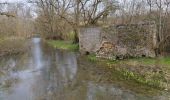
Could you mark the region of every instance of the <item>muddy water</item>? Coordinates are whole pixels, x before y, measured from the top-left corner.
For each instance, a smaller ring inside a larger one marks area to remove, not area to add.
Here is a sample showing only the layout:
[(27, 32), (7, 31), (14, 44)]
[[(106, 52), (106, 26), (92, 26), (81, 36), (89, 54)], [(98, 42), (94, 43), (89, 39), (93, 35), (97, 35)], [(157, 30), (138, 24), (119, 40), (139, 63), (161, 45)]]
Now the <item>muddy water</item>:
[[(108, 82), (102, 82), (92, 81), (96, 79), (95, 77), (100, 77), (103, 73), (96, 74), (92, 71), (97, 69), (89, 69), (91, 68), (88, 62), (84, 62), (84, 60), (78, 58), (78, 54), (72, 52), (68, 52), (60, 50), (54, 50), (42, 43), (40, 38), (33, 38), (30, 43), (30, 49), (28, 53), (16, 56), (1, 58), (0, 61), (0, 69), (1, 67), (0, 76), (0, 100), (170, 100), (170, 95), (165, 92), (161, 92), (157, 94), (153, 95), (148, 95), (142, 94), (126, 88), (122, 85), (117, 86), (116, 84)], [(78, 63), (83, 62), (85, 63)]]

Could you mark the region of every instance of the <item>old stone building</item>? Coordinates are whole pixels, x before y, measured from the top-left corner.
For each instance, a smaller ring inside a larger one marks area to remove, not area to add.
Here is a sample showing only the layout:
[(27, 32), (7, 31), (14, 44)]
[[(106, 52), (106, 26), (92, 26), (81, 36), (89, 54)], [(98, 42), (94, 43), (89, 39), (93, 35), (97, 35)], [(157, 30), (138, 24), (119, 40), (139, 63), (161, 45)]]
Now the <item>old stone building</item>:
[(81, 29), (80, 31), (79, 38), (80, 52), (84, 54), (92, 53), (96, 53), (97, 56), (100, 57), (113, 59), (118, 58), (120, 59), (128, 57), (143, 57), (141, 56), (150, 57), (155, 57), (155, 50), (157, 42), (156, 32), (157, 32), (155, 23), (151, 22), (149, 23), (130, 24), (128, 25), (115, 25), (103, 28), (101, 27), (86, 27)]

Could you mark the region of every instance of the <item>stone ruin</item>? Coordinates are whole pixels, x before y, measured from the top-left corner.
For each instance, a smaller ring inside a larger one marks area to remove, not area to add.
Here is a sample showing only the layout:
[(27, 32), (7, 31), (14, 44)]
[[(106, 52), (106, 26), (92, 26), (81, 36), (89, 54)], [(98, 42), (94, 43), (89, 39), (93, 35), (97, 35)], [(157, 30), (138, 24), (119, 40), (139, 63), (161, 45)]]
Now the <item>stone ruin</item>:
[(170, 36), (167, 36), (163, 42), (161, 42), (160, 47), (160, 48), (164, 50), (162, 50), (162, 55), (165, 56), (170, 56)]
[(95, 53), (97, 57), (99, 57), (111, 59), (121, 59), (131, 57), (154, 57), (156, 56), (155, 51), (157, 41), (156, 32), (157, 32), (156, 25), (154, 22), (150, 23), (129, 24), (125, 25), (115, 25), (107, 27), (101, 28), (103, 27), (87, 27), (83, 28), (80, 30), (79, 39), (80, 52), (84, 54)]

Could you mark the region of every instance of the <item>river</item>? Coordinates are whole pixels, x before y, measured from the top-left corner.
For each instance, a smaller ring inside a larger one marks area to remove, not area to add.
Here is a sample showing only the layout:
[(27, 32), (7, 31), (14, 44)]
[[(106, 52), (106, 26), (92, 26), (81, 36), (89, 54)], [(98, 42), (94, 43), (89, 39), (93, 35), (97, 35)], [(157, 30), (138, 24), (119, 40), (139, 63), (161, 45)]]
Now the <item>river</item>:
[[(0, 59), (1, 74), (0, 75), (0, 100), (170, 100), (170, 97), (167, 92), (153, 95), (149, 95), (141, 94), (135, 91), (129, 89), (123, 86), (112, 83), (107, 82), (94, 82), (93, 79), (100, 77), (102, 73), (97, 74), (90, 69), (88, 69), (89, 65), (88, 63), (83, 63), (83, 66), (88, 66), (82, 68), (81, 64), (78, 63), (79, 61), (84, 62), (83, 60), (78, 60), (79, 53), (77, 53), (60, 50), (55, 50), (47, 46), (42, 42), (40, 38), (34, 38), (30, 40), (30, 49), (28, 53), (23, 54), (15, 56), (8, 56)], [(92, 77), (92, 80), (88, 79)], [(90, 75), (88, 74), (93, 73)]]

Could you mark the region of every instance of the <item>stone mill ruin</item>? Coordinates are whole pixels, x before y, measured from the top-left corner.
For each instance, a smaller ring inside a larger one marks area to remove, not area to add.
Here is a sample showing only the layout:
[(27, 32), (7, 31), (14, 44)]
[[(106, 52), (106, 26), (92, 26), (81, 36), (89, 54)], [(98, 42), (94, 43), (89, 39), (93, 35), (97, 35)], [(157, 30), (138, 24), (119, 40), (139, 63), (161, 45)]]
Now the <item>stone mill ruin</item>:
[(81, 28), (79, 36), (79, 40), (80, 52), (84, 54), (95, 53), (97, 57), (107, 58), (112, 59), (121, 59), (129, 57), (156, 57), (155, 50), (157, 42), (157, 37), (156, 35), (157, 31), (156, 24), (153, 22), (146, 22), (144, 23), (133, 24), (121, 25), (116, 25), (105, 27), (97, 27), (93, 26), (89, 27)]

